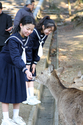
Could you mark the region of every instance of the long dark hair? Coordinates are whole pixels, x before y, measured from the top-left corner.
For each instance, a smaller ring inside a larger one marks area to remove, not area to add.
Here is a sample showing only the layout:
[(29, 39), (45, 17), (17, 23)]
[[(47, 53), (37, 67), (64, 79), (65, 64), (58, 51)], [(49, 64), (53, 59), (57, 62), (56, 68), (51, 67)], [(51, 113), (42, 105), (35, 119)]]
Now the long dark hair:
[(37, 23), (36, 28), (37, 30), (42, 31), (42, 25), (44, 25), (45, 29), (48, 28), (55, 26), (54, 27), (54, 31), (57, 29), (54, 21), (52, 19), (51, 20), (49, 16), (45, 16), (44, 18), (39, 21), (39, 23)]
[(32, 17), (28, 15), (29, 16), (24, 16), (21, 20), (18, 26), (14, 27), (13, 32), (11, 33), (15, 33), (20, 31), (20, 24), (21, 22), (23, 26), (27, 24), (31, 24), (35, 25), (35, 19)]

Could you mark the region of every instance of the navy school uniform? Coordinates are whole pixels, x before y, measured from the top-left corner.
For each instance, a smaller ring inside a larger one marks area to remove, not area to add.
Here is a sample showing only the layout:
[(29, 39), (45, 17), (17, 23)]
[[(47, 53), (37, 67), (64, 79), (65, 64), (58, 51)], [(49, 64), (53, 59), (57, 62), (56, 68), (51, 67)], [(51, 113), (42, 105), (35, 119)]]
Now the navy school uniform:
[[(36, 64), (37, 66), (37, 62), (41, 59), (40, 58), (38, 55), (38, 51), (40, 44), (41, 41), (42, 43), (42, 47), (43, 47), (48, 36), (44, 34), (40, 34), (42, 33), (39, 31), (35, 28), (34, 27), (33, 33), (30, 35), (29, 40), (29, 45), (27, 51), (27, 55), (28, 53), (27, 58), (27, 65), (29, 65)], [(36, 70), (35, 73), (34, 72), (33, 76), (36, 76)], [(26, 81), (33, 81), (31, 80), (27, 80), (26, 78)], [(31, 49), (31, 54), (30, 52)]]
[(26, 100), (26, 92), (25, 77), (25, 73), (24, 73), (26, 69), (26, 65), (22, 59), (21, 58), (22, 53), (23, 51), (22, 47), (25, 47), (27, 50), (28, 40), (27, 38), (22, 38), (19, 33), (14, 33), (16, 34), (11, 35), (6, 42), (6, 43), (2, 50), (0, 54), (0, 102), (7, 103), (19, 103), (25, 100)]

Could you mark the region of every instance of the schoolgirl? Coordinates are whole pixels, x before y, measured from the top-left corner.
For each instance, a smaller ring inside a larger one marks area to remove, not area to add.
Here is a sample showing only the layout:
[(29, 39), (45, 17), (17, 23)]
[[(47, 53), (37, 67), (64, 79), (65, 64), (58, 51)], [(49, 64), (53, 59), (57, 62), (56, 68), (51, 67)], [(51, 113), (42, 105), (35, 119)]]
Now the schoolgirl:
[[(32, 34), (30, 35), (29, 40), (29, 44), (30, 42), (28, 49), (28, 55), (27, 64), (27, 68), (32, 72), (33, 76), (36, 76), (36, 67), (37, 63), (40, 59), (40, 58), (43, 54), (43, 48), (42, 50), (44, 43), (45, 45), (45, 42), (47, 38), (50, 33), (56, 30), (55, 22), (51, 19), (50, 18), (49, 16), (46, 16), (42, 19), (41, 19), (34, 29)], [(27, 92), (27, 100), (23, 102), (24, 104), (35, 105), (39, 103), (41, 103), (34, 95), (34, 83), (33, 81), (35, 80), (25, 80), (27, 81), (26, 84), (27, 90), (26, 88)], [(32, 51), (32, 52), (30, 51), (31, 49)]]
[[(2, 107), (3, 117), (1, 125), (18, 125), (16, 124), (22, 125), (26, 125), (26, 124), (23, 119), (19, 116), (19, 106), (22, 101), (26, 100), (26, 92), (25, 75), (30, 81), (32, 78), (32, 73), (27, 69), (25, 60), (27, 59), (25, 55), (27, 55), (27, 51), (29, 35), (32, 33), (35, 25), (35, 20), (30, 16), (26, 16), (22, 18), (19, 24), (14, 30), (12, 35), (5, 41), (5, 45), (2, 50), (0, 54), (0, 102), (2, 102)], [(9, 118), (9, 113), (8, 111), (9, 103), (12, 103), (13, 105), (13, 120)]]

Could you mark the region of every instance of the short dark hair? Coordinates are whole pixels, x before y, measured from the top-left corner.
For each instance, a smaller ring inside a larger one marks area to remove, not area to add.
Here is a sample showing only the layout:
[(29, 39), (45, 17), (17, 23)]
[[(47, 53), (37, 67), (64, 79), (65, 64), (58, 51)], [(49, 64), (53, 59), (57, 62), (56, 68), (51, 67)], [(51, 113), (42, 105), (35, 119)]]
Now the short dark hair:
[(34, 2), (36, 1), (34, 0), (26, 0), (26, 4), (24, 5), (28, 6), (28, 5), (33, 3)]
[(0, 1), (0, 9), (2, 9), (2, 3)]
[(33, 2), (35, 2), (35, 0), (31, 0), (31, 4)]

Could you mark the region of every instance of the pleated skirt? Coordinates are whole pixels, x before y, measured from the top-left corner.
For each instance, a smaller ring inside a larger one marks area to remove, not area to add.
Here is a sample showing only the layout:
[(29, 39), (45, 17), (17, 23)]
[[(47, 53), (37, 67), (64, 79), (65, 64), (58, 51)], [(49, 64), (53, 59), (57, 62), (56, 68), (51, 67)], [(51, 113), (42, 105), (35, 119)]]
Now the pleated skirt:
[(25, 79), (25, 75), (22, 71), (12, 64), (10, 64), (4, 60), (4, 59), (0, 57), (0, 102), (7, 103), (21, 103), (21, 102), (26, 100), (26, 88)]

